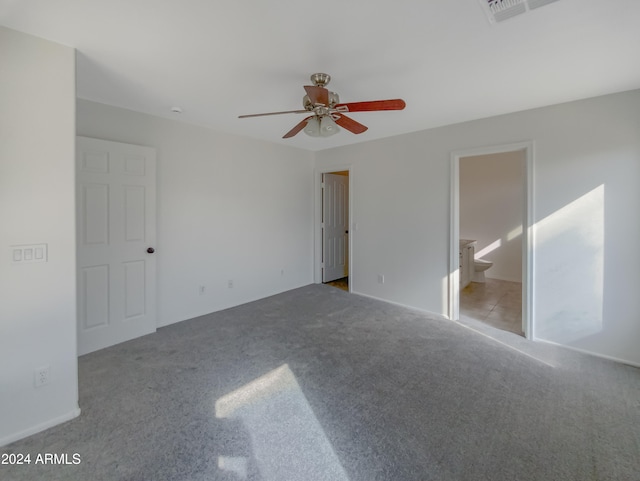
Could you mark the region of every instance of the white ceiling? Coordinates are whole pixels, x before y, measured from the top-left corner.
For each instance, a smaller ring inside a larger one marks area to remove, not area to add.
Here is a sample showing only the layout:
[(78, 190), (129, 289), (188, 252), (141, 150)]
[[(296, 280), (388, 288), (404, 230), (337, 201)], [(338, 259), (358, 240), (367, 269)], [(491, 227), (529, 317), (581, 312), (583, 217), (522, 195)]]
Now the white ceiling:
[[(77, 48), (78, 97), (309, 150), (317, 150), (573, 100), (640, 88), (640, 0), (562, 0), (501, 23), (490, 24), (478, 0), (131, 0), (0, 0), (0, 25)], [(333, 77), (329, 88), (339, 94), (342, 102), (404, 98), (408, 108), (398, 112), (363, 112), (350, 115), (370, 129), (359, 136), (345, 131), (326, 139), (311, 138), (302, 133), (289, 140), (280, 138), (304, 117), (294, 114), (238, 120), (240, 114), (301, 109), (304, 85), (310, 84), (309, 77), (314, 72), (327, 72)], [(183, 114), (172, 114), (172, 106), (181, 106)]]

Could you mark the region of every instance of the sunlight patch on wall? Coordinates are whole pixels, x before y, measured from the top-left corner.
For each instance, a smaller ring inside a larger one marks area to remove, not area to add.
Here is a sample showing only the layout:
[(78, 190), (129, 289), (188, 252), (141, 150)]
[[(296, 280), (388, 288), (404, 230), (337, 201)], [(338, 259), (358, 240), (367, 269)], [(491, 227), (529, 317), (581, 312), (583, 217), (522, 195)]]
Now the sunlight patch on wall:
[(218, 458), (218, 467), (244, 479), (253, 471), (258, 471), (262, 481), (279, 481), (289, 479), (313, 479), (331, 481), (349, 481), (347, 476), (321, 426), (308, 403), (288, 365), (284, 364), (261, 377), (222, 397), (215, 402), (215, 417), (239, 420), (251, 439), (251, 445), (245, 448), (253, 453), (250, 457), (242, 456), (232, 453)]
[(515, 239), (522, 235), (523, 230), (523, 226), (521, 225), (516, 228), (509, 232), (508, 232), (506, 237), (507, 241), (510, 241)]
[(579, 198), (540, 221), (536, 225), (536, 337), (560, 343), (567, 343), (602, 331), (603, 305), (605, 194), (604, 183)]
[(484, 248), (476, 252), (475, 253), (475, 258), (480, 258), (499, 248), (502, 244), (502, 240), (501, 239), (497, 239), (497, 240), (490, 244)]

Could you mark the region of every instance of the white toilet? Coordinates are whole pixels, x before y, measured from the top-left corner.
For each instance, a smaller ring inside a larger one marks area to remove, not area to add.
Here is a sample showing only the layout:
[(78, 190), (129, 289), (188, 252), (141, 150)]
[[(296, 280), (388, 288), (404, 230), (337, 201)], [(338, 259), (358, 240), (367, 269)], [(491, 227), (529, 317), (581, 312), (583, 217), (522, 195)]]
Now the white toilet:
[(488, 261), (481, 259), (474, 259), (474, 272), (472, 278), (472, 282), (485, 283), (485, 271), (490, 268), (493, 264), (493, 262)]

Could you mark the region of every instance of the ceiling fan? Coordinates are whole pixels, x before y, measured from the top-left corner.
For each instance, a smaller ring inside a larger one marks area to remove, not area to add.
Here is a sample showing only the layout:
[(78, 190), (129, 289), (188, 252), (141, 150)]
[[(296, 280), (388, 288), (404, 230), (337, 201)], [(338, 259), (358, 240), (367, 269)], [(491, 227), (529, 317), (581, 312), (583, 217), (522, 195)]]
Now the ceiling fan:
[(380, 100), (348, 103), (340, 103), (338, 94), (325, 88), (331, 79), (330, 75), (323, 73), (316, 73), (310, 76), (313, 86), (303, 86), (307, 94), (303, 98), (303, 110), (296, 110), (244, 115), (238, 117), (242, 118), (297, 113), (308, 113), (312, 114), (300, 122), (282, 137), (289, 138), (294, 136), (302, 130), (307, 134), (313, 137), (325, 137), (335, 134), (340, 130), (339, 126), (355, 134), (364, 133), (368, 128), (364, 125), (343, 114), (347, 112), (377, 111), (390, 110), (403, 110), (406, 105), (403, 99)]

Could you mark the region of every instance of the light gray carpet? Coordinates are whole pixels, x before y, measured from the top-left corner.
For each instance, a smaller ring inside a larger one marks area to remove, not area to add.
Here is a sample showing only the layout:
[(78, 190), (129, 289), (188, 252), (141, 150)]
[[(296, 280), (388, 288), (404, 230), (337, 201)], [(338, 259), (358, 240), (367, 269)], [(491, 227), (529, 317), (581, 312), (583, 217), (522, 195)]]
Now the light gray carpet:
[(354, 295), (325, 285), (312, 285), (249, 304), (166, 327), (154, 334), (79, 358), (81, 418), (3, 448), (2, 453), (79, 453), (83, 462), (74, 466), (0, 466), (1, 480), (83, 480), (180, 481), (211, 480), (291, 481), (562, 480), (640, 480), (640, 369), (526, 340), (469, 320), (462, 324), (431, 318), (421, 313)]

